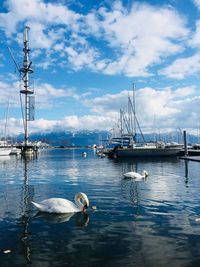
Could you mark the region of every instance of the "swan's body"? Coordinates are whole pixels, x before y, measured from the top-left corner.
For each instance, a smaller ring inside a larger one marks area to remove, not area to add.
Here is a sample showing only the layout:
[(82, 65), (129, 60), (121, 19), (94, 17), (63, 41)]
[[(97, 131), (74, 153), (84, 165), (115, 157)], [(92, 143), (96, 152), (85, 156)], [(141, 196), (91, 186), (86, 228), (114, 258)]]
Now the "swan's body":
[(124, 177), (129, 178), (139, 179), (143, 179), (147, 177), (148, 175), (147, 171), (144, 170), (142, 174), (140, 174), (136, 172), (128, 172), (124, 174)]
[[(89, 206), (89, 201), (86, 195), (86, 194), (80, 192), (75, 195), (75, 203), (74, 203), (69, 200), (61, 198), (51, 198), (41, 201), (43, 202), (38, 203), (32, 202), (32, 203), (38, 210), (42, 212), (55, 213), (72, 213), (81, 212), (81, 211), (85, 212), (87, 207)], [(82, 198), (82, 202), (80, 201)]]

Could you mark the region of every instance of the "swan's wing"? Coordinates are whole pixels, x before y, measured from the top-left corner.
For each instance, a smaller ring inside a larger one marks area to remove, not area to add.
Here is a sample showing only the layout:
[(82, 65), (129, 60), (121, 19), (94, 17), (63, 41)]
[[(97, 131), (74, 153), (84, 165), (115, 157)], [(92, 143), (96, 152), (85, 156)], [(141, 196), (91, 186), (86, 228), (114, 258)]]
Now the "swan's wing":
[(134, 175), (134, 176), (136, 179), (140, 179), (144, 177), (140, 174), (135, 172)]
[(128, 177), (127, 178), (131, 177), (131, 172), (128, 172), (124, 174), (124, 177)]
[(38, 210), (42, 211), (42, 206), (38, 203), (31, 201), (31, 202)]
[(56, 213), (71, 213), (78, 212), (80, 211), (76, 205), (72, 202), (68, 200), (60, 198), (51, 198), (49, 199), (43, 200), (42, 202), (38, 203), (32, 202), (39, 210), (43, 212)]
[(129, 173), (125, 173), (124, 176), (127, 177), (134, 178), (138, 178), (138, 179), (142, 177), (141, 175), (135, 172), (127, 172)]

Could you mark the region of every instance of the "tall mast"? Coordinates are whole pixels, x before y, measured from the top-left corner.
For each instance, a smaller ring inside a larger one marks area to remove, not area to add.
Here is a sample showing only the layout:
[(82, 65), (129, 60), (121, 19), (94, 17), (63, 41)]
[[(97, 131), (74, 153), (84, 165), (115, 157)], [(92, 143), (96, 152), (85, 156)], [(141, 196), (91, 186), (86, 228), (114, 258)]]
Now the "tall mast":
[(30, 28), (26, 26), (24, 30), (23, 39), (24, 48), (23, 49), (24, 56), (23, 63), (23, 67), (19, 69), (23, 83), (24, 88), (19, 92), (24, 95), (24, 110), (23, 114), (24, 126), (25, 135), (24, 136), (24, 143), (27, 147), (29, 138), (28, 133), (28, 121), (34, 120), (32, 112), (33, 112), (34, 108), (34, 97), (32, 96), (33, 97), (29, 96), (34, 94), (33, 90), (32, 90), (28, 87), (30, 87), (29, 75), (33, 73), (33, 70), (30, 68), (32, 63), (29, 58), (30, 49), (29, 48), (29, 32)]
[(135, 86), (133, 82), (133, 106), (134, 120), (134, 140), (136, 143), (136, 133), (137, 135), (136, 130), (136, 108), (135, 93)]

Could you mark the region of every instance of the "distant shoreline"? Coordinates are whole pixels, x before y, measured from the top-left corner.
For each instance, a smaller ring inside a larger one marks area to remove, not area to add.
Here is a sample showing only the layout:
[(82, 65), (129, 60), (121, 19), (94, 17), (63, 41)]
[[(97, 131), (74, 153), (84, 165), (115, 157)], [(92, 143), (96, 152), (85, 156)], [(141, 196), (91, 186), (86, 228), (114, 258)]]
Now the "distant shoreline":
[(90, 146), (67, 146), (61, 145), (59, 146), (49, 146), (49, 148), (63, 148), (67, 149), (78, 148), (91, 148), (91, 149), (94, 147)]

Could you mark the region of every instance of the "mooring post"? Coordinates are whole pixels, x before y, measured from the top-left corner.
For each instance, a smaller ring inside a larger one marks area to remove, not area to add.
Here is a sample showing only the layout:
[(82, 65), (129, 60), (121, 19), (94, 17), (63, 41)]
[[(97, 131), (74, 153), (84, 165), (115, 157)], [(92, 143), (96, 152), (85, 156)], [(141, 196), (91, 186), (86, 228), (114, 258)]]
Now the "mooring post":
[(183, 156), (187, 157), (188, 156), (188, 152), (187, 143), (186, 131), (184, 129), (183, 133), (184, 139), (184, 147), (185, 155)]

